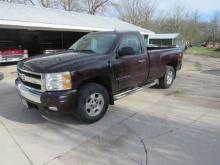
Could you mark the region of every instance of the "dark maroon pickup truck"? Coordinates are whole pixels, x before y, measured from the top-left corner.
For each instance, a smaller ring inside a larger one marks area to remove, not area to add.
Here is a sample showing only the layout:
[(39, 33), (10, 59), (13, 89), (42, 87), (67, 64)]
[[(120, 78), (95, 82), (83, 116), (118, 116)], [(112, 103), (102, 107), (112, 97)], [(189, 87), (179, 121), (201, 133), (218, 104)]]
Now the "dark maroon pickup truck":
[(45, 55), (36, 56), (19, 62), (17, 66), (18, 76), (16, 83), (17, 89), (22, 101), (28, 108), (33, 107), (38, 109), (43, 112), (54, 112), (73, 113), (81, 120), (88, 123), (94, 122), (102, 118), (108, 108), (109, 104), (114, 104), (115, 100), (140, 87), (147, 85), (155, 85), (155, 80), (158, 80), (160, 88), (169, 88), (176, 77), (176, 73), (181, 67), (183, 54), (181, 49), (177, 48), (145, 48), (143, 38), (141, 34), (137, 32), (99, 32), (97, 33), (91, 33), (83, 37), (66, 51)]

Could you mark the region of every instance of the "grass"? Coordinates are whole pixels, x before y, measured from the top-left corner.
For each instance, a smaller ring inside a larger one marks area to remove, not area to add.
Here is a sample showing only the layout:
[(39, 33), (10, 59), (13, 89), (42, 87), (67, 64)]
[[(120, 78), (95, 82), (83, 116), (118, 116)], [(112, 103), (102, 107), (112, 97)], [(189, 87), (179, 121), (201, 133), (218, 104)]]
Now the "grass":
[(215, 51), (217, 50), (213, 48), (209, 48), (203, 47), (195, 46), (190, 48), (185, 52), (188, 54), (198, 55), (205, 56), (209, 57), (220, 58), (220, 49), (219, 51)]

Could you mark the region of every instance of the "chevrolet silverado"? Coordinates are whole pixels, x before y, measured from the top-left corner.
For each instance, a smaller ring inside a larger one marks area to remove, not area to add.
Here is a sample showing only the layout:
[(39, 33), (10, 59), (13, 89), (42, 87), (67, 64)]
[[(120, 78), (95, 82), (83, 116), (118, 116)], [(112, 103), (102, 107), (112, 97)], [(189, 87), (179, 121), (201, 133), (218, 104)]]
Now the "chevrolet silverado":
[(143, 36), (138, 32), (121, 32), (114, 31), (110, 32), (101, 32), (91, 33), (86, 35), (80, 39), (67, 50), (65, 51), (32, 57), (19, 62), (17, 66), (18, 77), (15, 83), (19, 94), (23, 102), (28, 108), (32, 107), (36, 108), (42, 112), (49, 112), (70, 113), (74, 114), (80, 120), (87, 123), (92, 123), (101, 119), (107, 111), (109, 104), (114, 104), (114, 101), (129, 92), (146, 85), (154, 84), (156, 79), (160, 88), (169, 88), (175, 79), (177, 71), (181, 69), (183, 53), (180, 48), (172, 48), (146, 47), (144, 43)]

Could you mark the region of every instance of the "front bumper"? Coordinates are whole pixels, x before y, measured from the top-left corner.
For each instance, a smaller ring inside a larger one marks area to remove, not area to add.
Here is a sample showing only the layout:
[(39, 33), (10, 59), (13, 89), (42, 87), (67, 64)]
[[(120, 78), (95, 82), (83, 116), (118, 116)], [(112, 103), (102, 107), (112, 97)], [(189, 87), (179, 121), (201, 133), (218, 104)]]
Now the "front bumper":
[(23, 102), (27, 103), (28, 108), (33, 107), (38, 109), (42, 112), (49, 112), (68, 113), (73, 113), (75, 108), (77, 95), (77, 91), (75, 90), (66, 91), (58, 92), (39, 92), (33, 89), (29, 88), (22, 83), (22, 82), (17, 79), (15, 82), (17, 90)]

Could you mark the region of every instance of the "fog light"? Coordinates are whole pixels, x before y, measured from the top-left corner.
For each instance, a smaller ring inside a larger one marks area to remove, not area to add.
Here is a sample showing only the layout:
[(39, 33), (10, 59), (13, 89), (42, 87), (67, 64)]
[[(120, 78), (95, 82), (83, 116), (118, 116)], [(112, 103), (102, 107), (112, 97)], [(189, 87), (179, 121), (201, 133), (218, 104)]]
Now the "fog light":
[(49, 110), (54, 111), (58, 111), (58, 108), (56, 107), (49, 107)]

